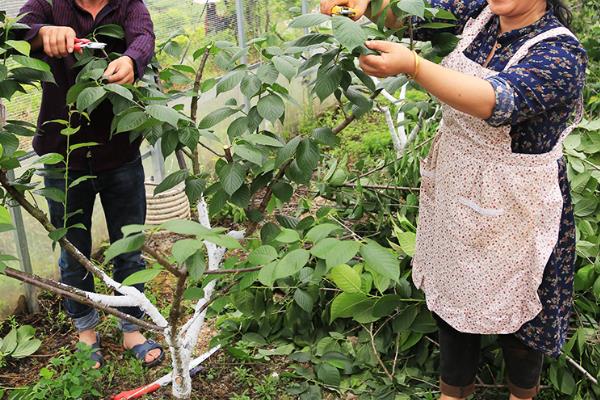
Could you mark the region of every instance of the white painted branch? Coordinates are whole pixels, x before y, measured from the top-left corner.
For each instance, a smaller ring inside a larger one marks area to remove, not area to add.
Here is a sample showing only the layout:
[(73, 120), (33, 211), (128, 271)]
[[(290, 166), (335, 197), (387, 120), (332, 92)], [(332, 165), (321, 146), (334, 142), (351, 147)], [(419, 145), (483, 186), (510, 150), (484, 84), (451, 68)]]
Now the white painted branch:
[(92, 301), (99, 304), (105, 305), (111, 307), (139, 307), (140, 305), (136, 299), (130, 296), (116, 296), (106, 295), (89, 292), (84, 292), (86, 297)]

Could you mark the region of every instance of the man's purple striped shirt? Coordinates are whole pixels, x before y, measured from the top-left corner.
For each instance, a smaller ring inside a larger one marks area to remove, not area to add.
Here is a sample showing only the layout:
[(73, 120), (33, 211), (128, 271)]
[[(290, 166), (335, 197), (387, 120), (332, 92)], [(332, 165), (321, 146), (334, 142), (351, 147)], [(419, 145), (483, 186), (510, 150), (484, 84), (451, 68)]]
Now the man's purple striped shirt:
[[(108, 44), (107, 53), (115, 52), (128, 56), (134, 61), (137, 77), (143, 76), (146, 67), (154, 54), (155, 40), (152, 21), (143, 0), (110, 0), (94, 20), (92, 15), (77, 5), (75, 0), (29, 0), (21, 10), (21, 14), (26, 14), (20, 21), (30, 26), (23, 39), (31, 41), (36, 37), (41, 27), (48, 25), (59, 26), (68, 26), (74, 29), (80, 39), (86, 37), (101, 25), (118, 24), (125, 30), (125, 40), (103, 37), (102, 40)], [(107, 100), (91, 114), (91, 122), (82, 123), (82, 128), (72, 139), (72, 143), (98, 142), (100, 146), (80, 149), (72, 154), (70, 167), (75, 170), (87, 170), (98, 172), (114, 169), (138, 157), (140, 140), (130, 142), (128, 133), (111, 136), (111, 123), (114, 116), (111, 105)], [(60, 133), (62, 126), (45, 122), (67, 118), (66, 96), (69, 89), (74, 83), (80, 69), (73, 66), (76, 62), (74, 55), (62, 59), (50, 58), (40, 52), (37, 56), (44, 59), (51, 67), (57, 84), (44, 84), (42, 102), (38, 122), (38, 131), (33, 143), (34, 148), (38, 154), (57, 153), (65, 154), (66, 140)]]

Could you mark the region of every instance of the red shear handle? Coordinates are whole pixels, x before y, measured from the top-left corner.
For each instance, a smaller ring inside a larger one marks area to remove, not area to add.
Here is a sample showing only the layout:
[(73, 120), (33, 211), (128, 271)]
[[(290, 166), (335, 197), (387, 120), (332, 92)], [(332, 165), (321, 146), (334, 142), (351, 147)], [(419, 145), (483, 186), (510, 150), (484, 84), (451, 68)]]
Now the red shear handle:
[(155, 383), (135, 389), (130, 391), (124, 392), (112, 397), (112, 400), (125, 400), (136, 399), (140, 398), (145, 395), (152, 393), (158, 390), (161, 386)]
[(82, 39), (76, 38), (75, 40), (74, 51), (81, 53), (83, 50), (83, 49), (81, 45), (83, 45), (87, 44), (91, 42), (91, 40), (87, 39)]

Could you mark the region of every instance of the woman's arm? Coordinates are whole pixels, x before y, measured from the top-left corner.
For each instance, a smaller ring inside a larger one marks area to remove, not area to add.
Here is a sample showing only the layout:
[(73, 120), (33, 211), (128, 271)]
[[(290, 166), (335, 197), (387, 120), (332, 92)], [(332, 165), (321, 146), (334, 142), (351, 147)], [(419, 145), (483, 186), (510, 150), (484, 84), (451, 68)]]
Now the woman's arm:
[(452, 70), (428, 61), (424, 59), (420, 59), (418, 70), (416, 70), (416, 59), (414, 53), (401, 44), (383, 41), (373, 41), (366, 44), (368, 48), (379, 51), (381, 55), (361, 56), (360, 61), (361, 68), (369, 75), (382, 78), (402, 74), (417, 75), (415, 80), (425, 89), (441, 101), (460, 111), (481, 119), (487, 119), (492, 116), (496, 103), (496, 96), (494, 88), (491, 83), (486, 80)]

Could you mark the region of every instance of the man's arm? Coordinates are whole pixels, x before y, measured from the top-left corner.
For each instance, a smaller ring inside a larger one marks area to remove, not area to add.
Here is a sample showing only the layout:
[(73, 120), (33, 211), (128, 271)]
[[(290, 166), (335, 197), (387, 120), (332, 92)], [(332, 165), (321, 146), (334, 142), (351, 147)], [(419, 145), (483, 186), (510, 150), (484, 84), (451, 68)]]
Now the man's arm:
[(147, 66), (153, 57), (155, 49), (155, 37), (153, 25), (149, 12), (142, 0), (133, 0), (128, 4), (127, 19), (123, 27), (125, 31), (127, 47), (127, 51), (123, 54), (133, 60), (135, 67), (135, 74), (138, 79), (142, 77)]
[(44, 0), (29, 0), (21, 9), (19, 13), (24, 16), (20, 22), (29, 26), (31, 28), (23, 34), (22, 39), (30, 42), (33, 52), (42, 50), (50, 57), (64, 57), (73, 52), (74, 46), (74, 42), (76, 35), (74, 30), (69, 27), (65, 27), (53, 26), (52, 9), (50, 4)]

